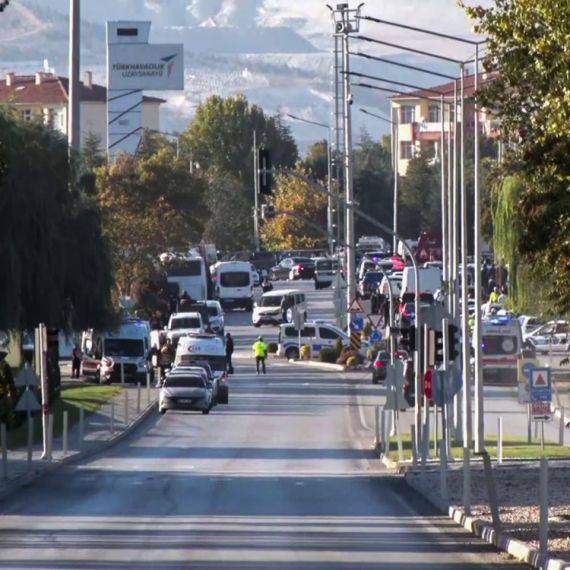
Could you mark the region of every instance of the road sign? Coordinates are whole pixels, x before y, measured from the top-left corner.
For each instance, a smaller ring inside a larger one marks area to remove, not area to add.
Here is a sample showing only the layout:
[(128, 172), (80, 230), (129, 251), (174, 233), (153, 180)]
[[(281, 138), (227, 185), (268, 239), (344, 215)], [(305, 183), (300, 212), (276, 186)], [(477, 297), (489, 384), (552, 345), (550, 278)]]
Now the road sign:
[(304, 330), (304, 313), (296, 309), (293, 313), (293, 321), (295, 330), (299, 332), (300, 331)]
[(532, 370), (539, 367), (540, 365), (538, 361), (534, 359), (525, 359), (523, 358), (518, 360), (518, 373), (517, 377), (518, 385), (518, 399), (520, 404), (527, 404), (531, 402), (530, 387), (530, 378)]
[(364, 319), (361, 317), (355, 317), (357, 318), (353, 318), (350, 322), (350, 326), (351, 330), (359, 332), (363, 330), (364, 326)]
[(358, 299), (354, 299), (351, 303), (347, 311), (350, 314), (364, 314), (365, 312), (359, 300)]
[(18, 402), (15, 408), (15, 411), (32, 412), (41, 410), (41, 407), (33, 392), (27, 388), (23, 393)]
[(368, 317), (370, 321), (372, 326), (374, 329), (378, 329), (379, 325), (382, 320), (382, 315), (369, 314)]
[(350, 339), (350, 345), (352, 350), (360, 350), (362, 343), (360, 333), (353, 330), (351, 330)]
[(549, 401), (533, 401), (531, 403), (532, 421), (552, 421), (551, 404)]
[(531, 370), (530, 377), (530, 394), (532, 402), (540, 401), (545, 402), (552, 402), (552, 389), (551, 368), (535, 368)]
[(340, 273), (341, 272), (337, 272), (337, 273), (333, 279), (331, 286), (334, 289), (346, 289), (346, 282)]
[(33, 369), (27, 362), (15, 379), (15, 384), (17, 387), (38, 386), (40, 382), (39, 378)]
[(376, 330), (373, 330), (371, 336), (371, 340), (373, 343), (377, 343), (381, 341), (382, 339), (382, 333), (378, 330), (374, 329)]

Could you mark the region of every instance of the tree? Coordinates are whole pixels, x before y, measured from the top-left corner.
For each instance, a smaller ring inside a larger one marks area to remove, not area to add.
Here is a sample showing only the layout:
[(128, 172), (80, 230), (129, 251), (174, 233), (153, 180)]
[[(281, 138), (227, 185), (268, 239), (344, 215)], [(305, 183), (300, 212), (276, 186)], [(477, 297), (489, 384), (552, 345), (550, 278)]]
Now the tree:
[(239, 179), (243, 185), (253, 186), (253, 133), (256, 132), (258, 145), (262, 145), (271, 150), (273, 165), (293, 168), (298, 158), (298, 150), (288, 125), (284, 123), (279, 115), (271, 117), (265, 114), (262, 109), (255, 105), (250, 106), (246, 98), (239, 96), (223, 98), (219, 96), (209, 97), (206, 102), (198, 107), (195, 119), (181, 136), (181, 150), (186, 157), (198, 162), (201, 168), (207, 171), (213, 169), (219, 172), (226, 172)]
[[(486, 71), (495, 73), (495, 80), (481, 88), (479, 95), (482, 105), (492, 110), (500, 121), (502, 138), (505, 143), (505, 151), (500, 173), (504, 176), (515, 175), (523, 182), (516, 209), (521, 223), (518, 248), (533, 273), (541, 275), (546, 289), (559, 311), (570, 311), (570, 243), (566, 237), (570, 230), (570, 164), (567, 158), (570, 154), (570, 140), (567, 135), (570, 125), (570, 99), (567, 94), (568, 71), (567, 39), (570, 34), (570, 4), (548, 0), (519, 0), (515, 2), (499, 0), (493, 8), (467, 8), (468, 15), (477, 21), (476, 30), (489, 38), (484, 65)], [(497, 175), (496, 192), (506, 191)]]
[(176, 159), (168, 150), (164, 149), (145, 160), (121, 153), (115, 162), (98, 169), (99, 203), (103, 217), (104, 233), (111, 243), (116, 282), (121, 295), (130, 295), (134, 285), (151, 277), (154, 273), (160, 255), (170, 250), (187, 252), (192, 242), (198, 242), (203, 232), (203, 220), (208, 214), (204, 201), (206, 183), (190, 174), (184, 161)]
[(84, 140), (81, 152), (81, 171), (84, 173), (93, 172), (105, 163), (105, 155), (102, 146), (102, 138), (91, 131), (89, 131)]
[(261, 231), (261, 236), (264, 242), (269, 249), (285, 250), (290, 249), (312, 249), (326, 246), (327, 240), (326, 234), (327, 220), (327, 196), (309, 188), (307, 184), (293, 176), (277, 176), (277, 185), (274, 196), (271, 201), (276, 210), (286, 210), (291, 211), (300, 216), (323, 228), (324, 234), (317, 231), (303, 221), (287, 215), (278, 215), (273, 219), (265, 221)]
[(206, 203), (210, 214), (205, 224), (204, 231), (204, 239), (208, 242), (215, 243), (218, 249), (229, 252), (233, 251), (248, 250), (253, 249), (253, 209), (250, 202), (246, 197), (239, 180), (229, 174), (212, 172), (209, 177)]
[[(393, 227), (393, 171), (391, 161), (390, 151), (385, 148), (383, 143), (375, 142), (364, 128), (362, 129), (354, 152), (354, 175), (355, 197), (361, 209), (386, 226)], [(356, 226), (357, 234), (364, 235), (378, 235), (378, 228), (364, 220), (356, 217)]]
[(328, 171), (329, 167), (328, 160), (329, 160), (328, 153), (328, 142), (324, 140), (315, 143), (309, 147), (304, 163), (304, 169), (317, 180), (322, 181), (326, 181), (329, 173)]
[(146, 159), (150, 158), (160, 152), (161, 150), (166, 149), (176, 150), (176, 144), (168, 140), (164, 134), (153, 130), (145, 129), (142, 134), (138, 149), (136, 154), (138, 158)]
[(0, 183), (0, 210), (3, 218), (0, 224), (0, 263), (5, 279), (0, 279), (0, 329), (31, 330), (41, 322), (66, 331), (108, 326), (114, 315), (111, 299), (112, 276), (108, 246), (101, 232), (98, 209), (91, 199), (76, 190), (71, 175), (67, 140), (55, 131), (35, 122), (24, 122), (12, 109), (2, 109), (0, 113), (0, 142), (4, 176)]

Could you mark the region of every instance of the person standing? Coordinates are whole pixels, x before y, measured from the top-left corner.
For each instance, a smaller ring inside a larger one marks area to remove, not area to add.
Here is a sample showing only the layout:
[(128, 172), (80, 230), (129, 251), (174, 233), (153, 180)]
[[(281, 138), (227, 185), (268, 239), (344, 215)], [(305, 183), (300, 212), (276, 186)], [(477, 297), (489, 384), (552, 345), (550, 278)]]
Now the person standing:
[(232, 361), (232, 357), (234, 350), (234, 342), (229, 331), (226, 335), (226, 348), (225, 346), (226, 354), (226, 359), (228, 374), (233, 374), (234, 372)]
[(253, 350), (255, 355), (256, 363), (256, 375), (259, 375), (260, 371), (260, 363), (264, 375), (266, 373), (266, 368), (265, 361), (267, 354), (267, 346), (264, 342), (262, 337), (260, 336), (253, 346)]
[(164, 380), (167, 370), (171, 369), (174, 355), (174, 352), (172, 346), (171, 340), (172, 339), (168, 338), (165, 344), (162, 348), (160, 352), (160, 383)]
[(79, 345), (75, 345), (72, 354), (72, 378), (80, 379), (80, 372), (83, 355)]

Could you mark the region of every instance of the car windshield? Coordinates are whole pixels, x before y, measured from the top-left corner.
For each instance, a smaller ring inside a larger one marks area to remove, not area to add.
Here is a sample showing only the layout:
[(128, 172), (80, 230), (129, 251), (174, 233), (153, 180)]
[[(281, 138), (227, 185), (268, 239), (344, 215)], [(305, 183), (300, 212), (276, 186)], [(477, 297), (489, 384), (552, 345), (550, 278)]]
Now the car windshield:
[(221, 355), (203, 355), (199, 356), (193, 355), (185, 355), (180, 359), (185, 366), (198, 366), (202, 367), (207, 366), (214, 372), (223, 372), (226, 368), (226, 357)]
[(376, 359), (379, 360), (390, 360), (390, 353), (389, 353), (386, 351), (381, 351), (377, 354)]
[(316, 263), (316, 269), (320, 271), (334, 270), (338, 269), (338, 262), (336, 261), (330, 261), (326, 260), (328, 261), (320, 261)]
[(197, 375), (180, 375), (176, 374), (167, 376), (163, 384), (164, 388), (204, 388), (205, 384), (203, 378)]
[(109, 338), (104, 340), (104, 355), (110, 357), (137, 357), (141, 358), (145, 356), (144, 343), (142, 339), (127, 339)]
[(218, 307), (214, 306), (210, 306), (207, 310), (208, 315), (211, 316), (215, 317), (219, 315), (219, 311)]
[(265, 296), (260, 299), (259, 306), (262, 307), (279, 307), (281, 304), (282, 297), (278, 296)]
[(172, 319), (171, 326), (171, 330), (187, 329), (200, 329), (201, 325), (200, 319), (195, 317), (183, 317), (177, 318)]
[(220, 286), (228, 288), (238, 288), (247, 287), (250, 285), (251, 273), (246, 271), (241, 272), (223, 272), (220, 276)]
[(197, 363), (196, 358), (191, 358), (190, 361), (185, 361), (183, 365), (185, 367), (191, 367), (200, 368), (206, 371), (208, 377), (212, 377), (212, 370), (208, 363), (206, 362), (198, 362)]
[(384, 273), (380, 272), (367, 272), (364, 277), (364, 280), (366, 283), (381, 282), (384, 277)]

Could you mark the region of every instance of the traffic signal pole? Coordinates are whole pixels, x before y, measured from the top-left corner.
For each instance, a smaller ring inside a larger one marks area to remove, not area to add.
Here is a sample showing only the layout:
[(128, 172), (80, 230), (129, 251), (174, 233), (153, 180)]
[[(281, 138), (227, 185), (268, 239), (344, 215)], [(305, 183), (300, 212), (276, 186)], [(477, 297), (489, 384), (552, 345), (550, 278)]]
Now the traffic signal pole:
[(258, 172), (259, 168), (258, 161), (258, 153), (256, 132), (254, 129), (253, 134), (253, 150), (254, 172), (254, 210), (253, 214), (254, 230), (254, 247), (256, 252), (260, 251), (259, 222), (259, 177)]

